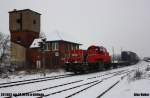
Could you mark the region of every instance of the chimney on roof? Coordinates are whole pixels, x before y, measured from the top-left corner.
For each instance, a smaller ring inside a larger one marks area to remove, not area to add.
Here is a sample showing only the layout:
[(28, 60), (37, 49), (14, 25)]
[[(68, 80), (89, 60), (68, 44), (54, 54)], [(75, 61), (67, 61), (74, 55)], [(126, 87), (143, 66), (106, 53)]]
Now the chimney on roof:
[(17, 9), (12, 10), (15, 11), (17, 11)]

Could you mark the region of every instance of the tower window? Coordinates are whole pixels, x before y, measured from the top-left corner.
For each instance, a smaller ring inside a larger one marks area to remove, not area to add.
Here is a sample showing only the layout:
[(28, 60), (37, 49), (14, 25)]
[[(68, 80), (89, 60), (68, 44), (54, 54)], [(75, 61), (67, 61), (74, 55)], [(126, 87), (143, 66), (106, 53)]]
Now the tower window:
[(17, 37), (17, 42), (21, 42), (21, 38), (19, 37)]
[(16, 19), (17, 23), (21, 23), (21, 19), (17, 19), (17, 21)]
[(36, 20), (33, 20), (33, 24), (36, 24)]

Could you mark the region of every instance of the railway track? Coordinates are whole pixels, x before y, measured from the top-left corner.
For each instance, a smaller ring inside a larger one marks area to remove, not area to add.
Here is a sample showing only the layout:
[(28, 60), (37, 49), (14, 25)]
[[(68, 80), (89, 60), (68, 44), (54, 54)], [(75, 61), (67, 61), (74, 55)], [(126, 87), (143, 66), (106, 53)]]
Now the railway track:
[(98, 81), (99, 83), (99, 80), (95, 80), (95, 81), (89, 82), (83, 84), (77, 85), (79, 86), (74, 86), (69, 88), (58, 91), (48, 94), (44, 95), (44, 97), (45, 97), (59, 93), (73, 89), (81, 87), (87, 85), (92, 84), (92, 86), (94, 82), (94, 85), (96, 81), (96, 84)]
[(6, 83), (2, 83), (0, 84), (0, 88), (3, 88), (15, 86), (28, 84), (32, 83), (41, 82), (45, 81), (58, 79), (70, 77), (74, 76), (74, 74), (65, 74), (67, 75), (62, 75), (47, 77), (41, 78), (26, 80), (21, 81), (17, 81)]
[[(25, 92), (28, 93), (32, 93), (36, 92), (50, 89), (59, 87), (69, 85), (75, 83), (81, 82), (85, 80), (76, 80), (78, 81), (67, 82), (69, 83), (64, 83), (62, 84), (49, 87), (36, 90), (31, 91), (29, 92)], [(108, 73), (101, 75), (99, 75), (95, 78), (99, 78), (105, 76), (114, 74), (126, 71), (128, 70), (122, 70), (120, 71)], [(91, 79), (95, 79), (92, 77), (91, 78), (87, 78), (87, 80)]]
[[(66, 89), (60, 90), (47, 94), (46, 94), (42, 97), (48, 97), (52, 95), (56, 95), (63, 92), (75, 89), (78, 88), (76, 89), (80, 89), (82, 90), (78, 90), (80, 91), (74, 93), (74, 94), (68, 96), (65, 98), (68, 98), (72, 96), (74, 96), (79, 93), (88, 89), (94, 86), (99, 84), (105, 80), (106, 80), (115, 76), (131, 72), (132, 71), (134, 70), (129, 71), (127, 68), (127, 70), (123, 70), (119, 71), (106, 73), (101, 75), (97, 75), (96, 77), (90, 77), (86, 79), (82, 79), (70, 82), (57, 85), (56, 85), (49, 87), (45, 88), (32, 91), (26, 92), (27, 93), (35, 93), (35, 92), (37, 93), (43, 91), (57, 88), (65, 86), (72, 84), (74, 85), (73, 86), (71, 85), (73, 87), (67, 87)], [(38, 78), (42, 80), (35, 79), (27, 80), (26, 81), (26, 82), (21, 81), (17, 82), (10, 82), (10, 84), (8, 83), (4, 83), (8, 85), (4, 85), (0, 84), (3, 86), (0, 86), (0, 88), (2, 88), (14, 86), (26, 84), (32, 83), (45, 81), (57, 79), (68, 77), (75, 76), (71, 74), (68, 75), (63, 75), (48, 77), (47, 76), (45, 80), (45, 78)], [(105, 77), (100, 80), (98, 78), (105, 76), (107, 76), (108, 75), (112, 75), (108, 77)], [(80, 88), (86, 87), (84, 86), (88, 86), (87, 87), (83, 89)], [(87, 80), (89, 81), (91, 82), (87, 82)], [(83, 81), (85, 82), (83, 83), (82, 83)], [(85, 83), (86, 80), (87, 83)], [(75, 83), (76, 86), (74, 86)], [(11, 84), (14, 83), (16, 84)]]
[[(105, 78), (100, 79), (102, 80), (95, 80), (91, 82), (92, 81), (83, 84), (79, 82), (83, 82), (85, 80), (80, 80), (66, 83), (62, 84), (49, 87), (45, 88), (32, 91), (28, 92), (25, 93), (32, 93), (48, 90), (53, 89), (59, 87), (61, 87), (72, 84), (80, 83), (80, 84), (76, 86), (72, 86), (72, 87), (61, 90), (56, 91), (45, 95), (42, 97), (45, 97), (53, 95), (58, 94), (62, 92), (68, 91), (73, 89), (78, 88), (89, 85), (87, 88), (82, 89), (82, 90), (77, 92), (74, 94), (67, 97), (65, 98), (69, 98), (71, 96), (77, 95), (76, 94), (81, 92), (89, 88), (93, 87), (93, 86), (98, 84), (105, 80), (113, 77), (117, 75), (117, 74), (120, 75), (121, 73), (124, 74), (130, 71), (127, 70), (124, 70), (120, 71), (114, 72), (107, 74), (109, 73), (105, 74), (101, 75), (102, 76), (98, 76), (95, 78), (100, 78), (100, 77), (108, 75), (112, 75), (112, 76)], [(88, 81), (90, 79), (88, 78), (87, 78)], [(93, 77), (90, 78), (91, 80), (92, 78)]]
[(114, 72), (110, 72), (105, 74), (96, 76), (94, 77), (86, 78), (88, 79), (92, 79), (97, 78), (111, 74), (115, 74), (126, 71), (129, 69), (125, 70), (122, 70)]
[(41, 89), (28, 92), (25, 93), (32, 93), (44, 90), (50, 89), (63, 86), (76, 83), (84, 81), (82, 80), (77, 80), (79, 81), (75, 81), (71, 82), (58, 85), (54, 86)]
[(101, 97), (111, 89), (115, 86), (120, 82), (120, 80), (116, 82), (106, 90), (96, 97), (96, 98), (100, 98)]
[[(107, 78), (104, 78), (100, 81), (99, 81), (96, 83), (87, 87), (76, 92), (64, 98), (69, 98), (75, 96), (75, 95), (84, 91), (90, 88), (103, 82), (105, 82), (103, 81), (111, 78), (115, 76), (117, 76), (117, 74), (116, 74), (112, 76)], [(112, 88), (120, 82), (120, 80), (118, 81), (114, 84), (111, 86), (106, 90), (100, 94), (97, 98), (100, 98), (102, 96)], [(131, 72), (132, 72), (132, 70), (131, 71), (123, 72), (122, 74), (128, 73), (127, 74)], [(118, 75), (121, 75), (121, 73), (118, 73)], [(125, 76), (124, 74), (123, 78)]]
[[(2, 83), (0, 84), (0, 88), (3, 88), (15, 86), (23, 85), (32, 83), (41, 82), (45, 81), (58, 79), (70, 77), (74, 76), (74, 74), (65, 74), (67, 75), (62, 75), (47, 77), (39, 78), (35, 79), (31, 79), (27, 80), (17, 81), (6, 83)], [(115, 73), (117, 72), (111, 72), (113, 73), (109, 73), (98, 76), (97, 77), (100, 77), (111, 74)], [(88, 79), (92, 79), (96, 77), (91, 77), (92, 78), (88, 78)], [(120, 71), (124, 71), (126, 70), (122, 70)], [(118, 72), (119, 72), (119, 71), (118, 70)]]
[(125, 77), (129, 74), (133, 72), (134, 71), (136, 70), (132, 70), (128, 72), (127, 73), (127, 74), (121, 77), (121, 80), (119, 80), (113, 84), (109, 87), (107, 88), (109, 89), (107, 89), (101, 93), (101, 94), (96, 97), (96, 98), (100, 98), (110, 90), (114, 87)]
[(97, 81), (97, 82), (87, 87), (76, 92), (64, 98), (69, 98), (77, 94), (90, 88), (102, 82), (103, 80), (99, 81)]

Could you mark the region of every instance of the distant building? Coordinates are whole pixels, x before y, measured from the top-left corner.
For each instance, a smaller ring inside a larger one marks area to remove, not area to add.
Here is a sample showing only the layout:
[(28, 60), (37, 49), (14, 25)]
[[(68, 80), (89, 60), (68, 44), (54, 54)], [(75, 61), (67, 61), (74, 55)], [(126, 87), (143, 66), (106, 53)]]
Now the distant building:
[(16, 10), (9, 12), (9, 28), (11, 36), (11, 63), (17, 65), (21, 68), (59, 68), (63, 67), (64, 63), (63, 60), (66, 55), (66, 51), (71, 50), (79, 49), (79, 46), (80, 44), (68, 41), (62, 40), (60, 40), (46, 41), (46, 46), (47, 48), (45, 52), (43, 53), (40, 48), (39, 43), (42, 40), (39, 38), (40, 30), (40, 18), (41, 14), (36, 12), (29, 9), (25, 9), (23, 10)]

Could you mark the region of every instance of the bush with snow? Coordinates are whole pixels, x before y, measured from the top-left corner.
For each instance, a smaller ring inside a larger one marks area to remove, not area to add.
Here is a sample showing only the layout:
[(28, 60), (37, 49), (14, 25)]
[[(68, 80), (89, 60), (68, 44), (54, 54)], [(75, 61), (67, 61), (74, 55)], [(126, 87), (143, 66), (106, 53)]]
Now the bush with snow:
[(146, 69), (144, 70), (146, 71), (150, 71), (150, 65), (147, 65)]
[(144, 72), (138, 69), (132, 74), (129, 74), (127, 78), (128, 80), (128, 82), (130, 82), (142, 79), (145, 77), (144, 74)]
[(142, 78), (143, 72), (139, 70), (136, 70), (134, 74), (134, 77), (133, 78), (137, 80)]

